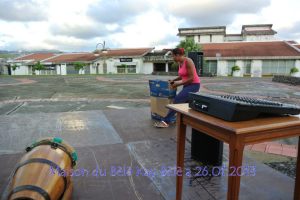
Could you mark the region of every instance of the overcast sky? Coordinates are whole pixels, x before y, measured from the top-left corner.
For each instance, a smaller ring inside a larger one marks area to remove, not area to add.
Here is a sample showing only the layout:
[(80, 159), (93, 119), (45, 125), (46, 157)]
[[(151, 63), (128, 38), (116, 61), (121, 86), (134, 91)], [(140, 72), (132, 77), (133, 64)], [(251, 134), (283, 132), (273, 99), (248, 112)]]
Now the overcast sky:
[(176, 36), (179, 28), (205, 26), (227, 26), (227, 33), (240, 33), (242, 24), (271, 23), (278, 33), (275, 37), (286, 40), (295, 40), (300, 44), (300, 16), (299, 12), (300, 0), (186, 0), (0, 0), (0, 50), (22, 50), (53, 49), (65, 51), (94, 51), (97, 43), (105, 41), (108, 48), (154, 47), (157, 49), (174, 47), (180, 39)]

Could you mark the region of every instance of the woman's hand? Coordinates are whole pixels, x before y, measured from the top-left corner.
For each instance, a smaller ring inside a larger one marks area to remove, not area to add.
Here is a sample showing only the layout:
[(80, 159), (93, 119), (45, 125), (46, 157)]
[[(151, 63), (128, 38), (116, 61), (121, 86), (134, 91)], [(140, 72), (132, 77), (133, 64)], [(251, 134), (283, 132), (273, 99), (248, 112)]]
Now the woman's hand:
[(182, 81), (175, 81), (175, 83), (174, 81), (172, 85), (171, 83), (171, 88), (174, 89), (175, 89), (179, 86), (181, 85)]
[(172, 90), (173, 89), (172, 85), (173, 85), (175, 81), (173, 80), (168, 80), (169, 86)]
[(173, 90), (177, 88), (178, 87), (174, 84), (176, 83), (174, 83), (170, 85), (171, 89), (173, 89)]
[(174, 80), (168, 80), (168, 81), (170, 85), (174, 83)]

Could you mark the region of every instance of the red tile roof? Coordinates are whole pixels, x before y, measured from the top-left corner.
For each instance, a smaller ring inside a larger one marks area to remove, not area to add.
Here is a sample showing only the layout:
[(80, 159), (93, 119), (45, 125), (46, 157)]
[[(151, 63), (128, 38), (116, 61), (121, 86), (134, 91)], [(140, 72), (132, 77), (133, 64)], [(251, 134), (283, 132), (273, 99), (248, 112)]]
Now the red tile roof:
[(44, 60), (44, 62), (58, 63), (67, 62), (65, 63), (74, 62), (89, 62), (94, 60), (98, 58), (99, 57), (92, 53), (64, 53), (66, 54), (62, 54), (49, 59)]
[(53, 53), (34, 53), (32, 54), (31, 54), (19, 57), (14, 60), (18, 61), (22, 61), (29, 60), (39, 61), (55, 56), (55, 54)]
[(107, 57), (118, 57), (137, 56), (142, 56), (153, 50), (155, 48), (139, 48), (135, 49), (108, 49), (106, 53), (102, 52), (96, 53), (68, 53), (62, 54), (52, 58), (45, 60), (43, 61), (45, 62), (60, 63), (67, 62), (65, 63), (78, 62), (90, 62), (95, 60), (104, 56)]
[(148, 53), (154, 49), (155, 48), (133, 48), (131, 49), (110, 49), (105, 53), (100, 53), (101, 56), (142, 56)]
[(291, 56), (300, 56), (300, 52), (299, 52), (284, 41), (274, 41), (270, 42), (242, 42), (214, 43), (202, 44), (202, 47), (205, 57), (216, 57), (216, 53), (220, 53), (222, 57), (271, 57), (276, 56), (274, 57)]

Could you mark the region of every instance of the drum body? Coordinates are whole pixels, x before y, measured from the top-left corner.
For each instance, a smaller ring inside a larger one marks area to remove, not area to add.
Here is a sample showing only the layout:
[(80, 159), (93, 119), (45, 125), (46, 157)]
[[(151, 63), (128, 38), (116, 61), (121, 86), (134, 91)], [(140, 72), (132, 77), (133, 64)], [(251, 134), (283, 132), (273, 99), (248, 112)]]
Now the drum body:
[(9, 200), (25, 199), (44, 200), (48, 200), (71, 199), (72, 189), (71, 177), (69, 176), (77, 160), (77, 155), (74, 149), (70, 145), (58, 138), (47, 138), (35, 143), (26, 149), (28, 151), (21, 159), (14, 171), (14, 174), (11, 181), (10, 191), (8, 197)]

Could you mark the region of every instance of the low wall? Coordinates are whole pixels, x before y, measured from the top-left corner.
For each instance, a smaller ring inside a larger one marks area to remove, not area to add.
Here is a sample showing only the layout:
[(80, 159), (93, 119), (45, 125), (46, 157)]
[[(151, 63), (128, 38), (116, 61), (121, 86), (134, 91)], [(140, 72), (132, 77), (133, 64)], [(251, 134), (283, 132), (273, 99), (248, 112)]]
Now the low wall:
[[(152, 75), (165, 75), (178, 76), (178, 72), (152, 72)], [(210, 73), (203, 73), (205, 74), (201, 75), (201, 77), (212, 77), (217, 75)]]
[(178, 76), (178, 72), (152, 72), (152, 75), (167, 75), (174, 76)]
[(283, 75), (275, 75), (272, 80), (274, 82), (286, 83), (294, 85), (300, 85), (300, 77), (285, 76)]

